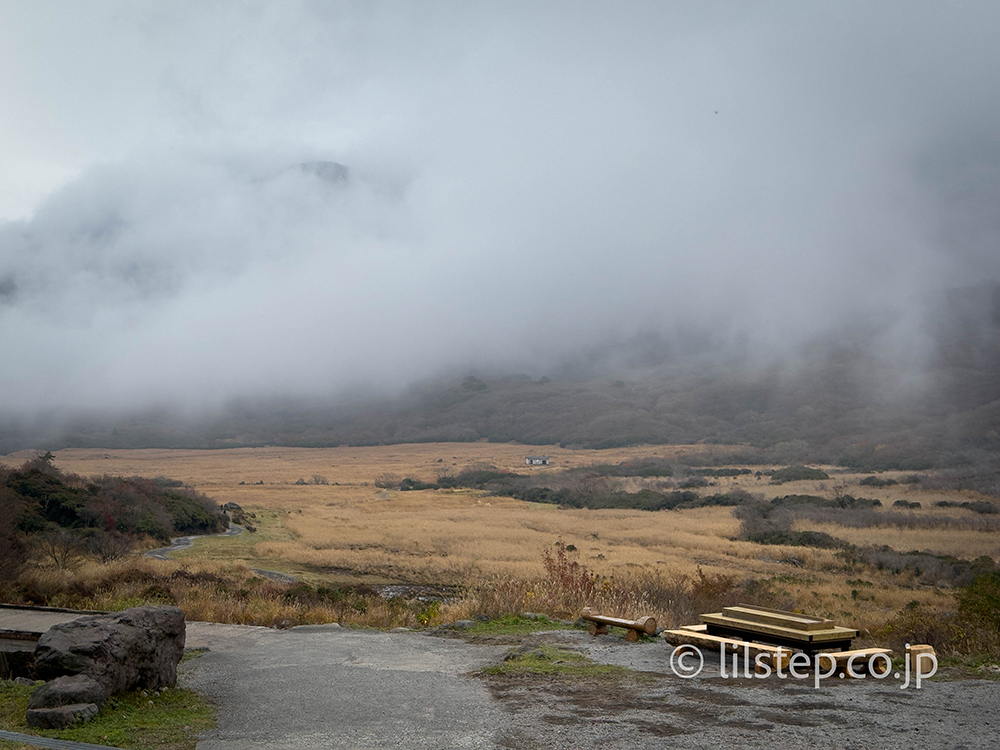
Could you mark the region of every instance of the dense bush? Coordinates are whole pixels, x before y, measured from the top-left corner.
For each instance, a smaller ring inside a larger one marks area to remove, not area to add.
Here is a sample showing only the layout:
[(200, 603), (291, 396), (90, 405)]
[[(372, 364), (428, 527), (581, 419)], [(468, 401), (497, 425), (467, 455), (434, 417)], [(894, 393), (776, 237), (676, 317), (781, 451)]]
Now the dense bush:
[[(636, 492), (622, 491), (611, 477), (590, 472), (595, 468), (602, 469), (606, 467), (587, 467), (586, 473), (580, 470), (571, 470), (554, 474), (531, 476), (501, 471), (493, 467), (480, 467), (461, 472), (454, 480), (458, 485), (531, 502), (554, 504), (565, 507), (599, 509), (636, 509), (653, 511), (692, 508), (710, 505), (736, 506), (747, 502), (750, 496), (742, 491), (703, 497), (689, 490), (667, 492), (651, 489), (643, 489)], [(620, 467), (610, 467), (617, 471)]]
[(937, 507), (959, 507), (971, 510), (982, 515), (995, 515), (1000, 513), (1000, 509), (995, 504), (984, 501), (966, 501), (962, 502), (952, 501), (937, 501), (933, 504)]
[(890, 478), (883, 479), (872, 475), (866, 477), (859, 481), (859, 485), (881, 488), (898, 484), (897, 480)]
[[(46, 454), (15, 469), (0, 468), (0, 489), (5, 510), (0, 521), (0, 536), (12, 517), (21, 543), (28, 537), (56, 537), (69, 539), (64, 532), (70, 533), (79, 549), (89, 549), (105, 559), (113, 559), (121, 545), (138, 536), (150, 536), (167, 541), (171, 535), (216, 533), (224, 530), (229, 523), (212, 500), (170, 480), (133, 477), (100, 476), (88, 478), (64, 474), (52, 465), (52, 454)], [(16, 540), (7, 546), (17, 547)]]
[(803, 466), (790, 466), (774, 471), (771, 475), (771, 482), (775, 484), (780, 484), (793, 481), (812, 480), (824, 480), (829, 479), (829, 475), (821, 470), (811, 468)]
[(627, 461), (615, 465), (607, 464), (594, 465), (570, 470), (570, 472), (592, 474), (609, 477), (672, 477), (674, 473), (672, 466), (665, 460), (653, 457), (639, 460)]
[(436, 483), (430, 483), (408, 477), (402, 479), (399, 485), (399, 489), (402, 491), (410, 491), (434, 489), (438, 489), (439, 485)]
[(747, 541), (763, 544), (778, 545), (801, 546), (820, 548), (840, 548), (850, 546), (847, 542), (824, 532), (808, 531), (773, 530), (754, 533), (747, 536)]
[(722, 468), (720, 469), (699, 469), (694, 472), (700, 476), (715, 477), (730, 477), (748, 475), (752, 472), (747, 468)]
[(695, 476), (686, 480), (679, 485), (679, 489), (691, 489), (707, 487), (710, 484), (706, 478), (699, 476)]
[(965, 616), (982, 623), (996, 630), (1000, 630), (1000, 572), (993, 571), (977, 576), (970, 585), (956, 594), (959, 604), (959, 609)]
[(881, 500), (866, 498), (859, 498), (846, 494), (842, 494), (833, 499), (829, 499), (812, 495), (788, 495), (774, 498), (771, 502), (774, 506), (792, 507), (797, 506), (822, 507), (848, 509), (855, 509), (881, 507)]

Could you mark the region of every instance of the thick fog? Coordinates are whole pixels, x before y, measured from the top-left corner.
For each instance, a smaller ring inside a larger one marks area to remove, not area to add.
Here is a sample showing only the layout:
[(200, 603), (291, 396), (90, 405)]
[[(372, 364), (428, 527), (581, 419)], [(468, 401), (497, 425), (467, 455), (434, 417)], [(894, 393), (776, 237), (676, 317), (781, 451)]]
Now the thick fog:
[(544, 372), (575, 354), (633, 337), (682, 335), (768, 356), (869, 314), (879, 318), (899, 350), (920, 349), (920, 302), (939, 289), (997, 278), (1000, 271), (1000, 57), (995, 53), (1000, 4), (993, 2), (572, 3), (56, 2), (7, 0), (0, 7), (0, 406), (7, 413), (62, 407), (212, 406), (237, 395), (329, 395), (360, 386), (389, 389), (445, 372)]

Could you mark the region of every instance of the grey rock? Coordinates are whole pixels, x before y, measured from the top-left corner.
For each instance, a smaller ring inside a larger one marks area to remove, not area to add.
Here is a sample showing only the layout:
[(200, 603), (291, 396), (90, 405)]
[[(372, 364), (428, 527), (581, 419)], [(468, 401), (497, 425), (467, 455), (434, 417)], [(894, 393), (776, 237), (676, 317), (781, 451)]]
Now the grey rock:
[(451, 623), (449, 627), (456, 629), (468, 629), (474, 627), (477, 623), (472, 620), (459, 620)]
[(332, 183), (345, 183), (349, 181), (349, 171), (347, 167), (338, 163), (330, 161), (313, 161), (300, 164), (299, 167), (303, 173), (314, 175), (325, 181)]
[(85, 723), (97, 715), (99, 708), (94, 704), (87, 703), (48, 708), (27, 709), (27, 724), (31, 727), (45, 729), (60, 729), (80, 723)]
[(18, 685), (27, 686), (34, 686), (36, 683), (36, 681), (22, 676), (19, 676), (14, 679), (14, 683)]
[(550, 619), (545, 615), (540, 613), (524, 612), (519, 616), (523, 619), (538, 621), (542, 620), (546, 620)]
[(100, 708), (108, 697), (105, 688), (90, 677), (84, 674), (68, 676), (61, 676), (38, 687), (32, 694), (28, 703), (28, 709), (49, 708), (78, 704), (94, 704)]
[(62, 675), (85, 674), (103, 686), (109, 695), (135, 688), (159, 688), (176, 684), (177, 665), (183, 655), (185, 642), (185, 624), (183, 611), (173, 606), (146, 606), (105, 615), (95, 615), (56, 625), (42, 635), (35, 649), (35, 671), (38, 676), (48, 680)]

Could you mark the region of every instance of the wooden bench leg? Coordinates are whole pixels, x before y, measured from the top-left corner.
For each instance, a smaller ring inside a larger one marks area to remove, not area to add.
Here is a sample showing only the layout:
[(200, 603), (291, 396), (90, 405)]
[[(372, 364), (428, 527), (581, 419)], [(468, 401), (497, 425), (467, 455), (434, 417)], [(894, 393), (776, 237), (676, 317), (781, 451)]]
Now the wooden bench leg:
[(594, 622), (591, 622), (589, 626), (589, 632), (591, 636), (603, 635), (608, 633), (608, 626)]

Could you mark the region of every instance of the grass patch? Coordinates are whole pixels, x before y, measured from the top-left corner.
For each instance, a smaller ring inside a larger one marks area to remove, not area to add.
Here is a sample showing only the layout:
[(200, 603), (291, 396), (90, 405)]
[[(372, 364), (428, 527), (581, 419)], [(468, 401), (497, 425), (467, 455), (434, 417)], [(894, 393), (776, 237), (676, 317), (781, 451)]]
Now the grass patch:
[(194, 647), (192, 648), (186, 648), (182, 656), (180, 664), (196, 659), (200, 657), (210, 650), (206, 647)]
[(483, 669), (482, 674), (497, 676), (528, 675), (536, 674), (547, 675), (565, 675), (577, 677), (624, 677), (632, 671), (620, 666), (595, 663), (579, 653), (549, 645), (542, 645), (537, 647), (522, 646), (510, 651), (501, 664), (494, 665)]
[(478, 623), (464, 632), (476, 635), (510, 635), (525, 634), (544, 631), (572, 629), (576, 626), (555, 621), (543, 616), (539, 619), (530, 619), (510, 614), (485, 622)]
[(939, 668), (939, 675), (944, 679), (953, 676), (961, 678), (967, 678), (986, 679), (1000, 682), (1000, 659), (995, 655), (951, 655), (951, 656), (938, 656)]
[(271, 564), (274, 560), (260, 557), (256, 550), (257, 545), (268, 542), (279, 543), (294, 541), (295, 535), (287, 527), (285, 523), (287, 512), (283, 510), (253, 508), (255, 518), (251, 519), (256, 528), (255, 532), (244, 531), (236, 536), (209, 536), (194, 540), (192, 546), (186, 549), (170, 553), (171, 558), (178, 560), (238, 560), (261, 567), (266, 563)]
[(198, 734), (215, 727), (215, 709), (194, 691), (178, 688), (168, 688), (159, 692), (138, 690), (120, 694), (108, 700), (97, 716), (87, 724), (61, 730), (36, 730), (28, 727), (25, 720), (28, 699), (35, 687), (18, 685), (10, 681), (2, 681), (0, 685), (0, 726), (5, 730), (51, 738), (142, 750), (195, 750)]

